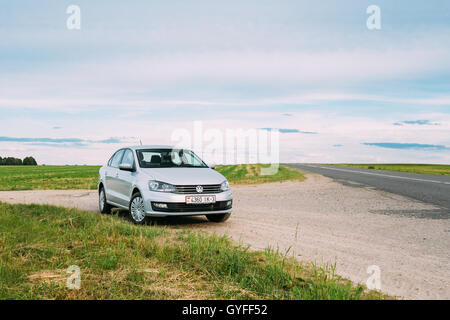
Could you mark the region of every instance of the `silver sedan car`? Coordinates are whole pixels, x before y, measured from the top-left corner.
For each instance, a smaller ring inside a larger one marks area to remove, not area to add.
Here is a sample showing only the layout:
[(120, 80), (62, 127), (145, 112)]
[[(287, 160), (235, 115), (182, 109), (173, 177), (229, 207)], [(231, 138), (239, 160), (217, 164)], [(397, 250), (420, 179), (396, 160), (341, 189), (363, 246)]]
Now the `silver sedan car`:
[(99, 195), (99, 210), (103, 213), (109, 213), (113, 207), (127, 209), (133, 222), (137, 224), (143, 224), (152, 217), (176, 216), (185, 215), (206, 215), (207, 219), (214, 222), (223, 222), (230, 217), (232, 210), (232, 193), (225, 177), (221, 174), (208, 166), (191, 150), (174, 148), (169, 146), (138, 146), (123, 148), (115, 152), (106, 165), (100, 168), (98, 189)]

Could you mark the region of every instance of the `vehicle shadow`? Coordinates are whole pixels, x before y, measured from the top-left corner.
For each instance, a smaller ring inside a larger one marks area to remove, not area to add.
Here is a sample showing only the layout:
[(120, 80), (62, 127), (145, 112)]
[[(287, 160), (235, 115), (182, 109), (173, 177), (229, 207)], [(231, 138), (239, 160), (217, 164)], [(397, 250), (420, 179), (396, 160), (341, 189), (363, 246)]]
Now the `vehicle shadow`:
[[(206, 224), (210, 223), (205, 216), (177, 216), (173, 217), (163, 217), (153, 218), (150, 225), (165, 226), (171, 226), (194, 225), (199, 225)], [(113, 209), (112, 214), (116, 215), (120, 218), (124, 219), (131, 222), (131, 220), (129, 217), (129, 211), (124, 209)]]

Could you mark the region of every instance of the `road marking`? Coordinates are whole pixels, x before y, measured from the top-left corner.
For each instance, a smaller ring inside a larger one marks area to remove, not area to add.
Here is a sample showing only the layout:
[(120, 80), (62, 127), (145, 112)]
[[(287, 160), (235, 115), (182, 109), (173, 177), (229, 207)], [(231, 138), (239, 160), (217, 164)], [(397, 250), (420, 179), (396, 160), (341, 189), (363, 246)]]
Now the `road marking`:
[(417, 178), (405, 177), (392, 175), (376, 173), (360, 171), (351, 170), (339, 168), (335, 168), (319, 166), (315, 165), (303, 165), (305, 166), (314, 167), (324, 169), (339, 171), (354, 173), (358, 173), (362, 174), (378, 176), (393, 178), (401, 179), (406, 180), (410, 180), (424, 182), (436, 183), (441, 184), (450, 185), (450, 182), (446, 182), (434, 180), (421, 179)]

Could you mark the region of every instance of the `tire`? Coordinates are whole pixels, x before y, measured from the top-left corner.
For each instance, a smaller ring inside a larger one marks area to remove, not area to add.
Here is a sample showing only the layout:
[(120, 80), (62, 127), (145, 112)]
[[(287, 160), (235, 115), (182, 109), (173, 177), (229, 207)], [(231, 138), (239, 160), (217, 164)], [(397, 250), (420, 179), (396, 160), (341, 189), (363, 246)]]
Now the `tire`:
[(99, 191), (99, 211), (103, 214), (110, 214), (111, 212), (112, 206), (107, 203), (106, 200), (106, 196), (105, 192), (104, 187), (101, 187)]
[(140, 193), (136, 192), (137, 193), (134, 193), (130, 201), (129, 208), (130, 219), (131, 219), (133, 223), (138, 224), (144, 224), (149, 222), (149, 218), (145, 215), (144, 201)]
[(231, 211), (230, 213), (220, 214), (216, 214), (206, 215), (206, 217), (210, 222), (214, 222), (218, 223), (220, 222), (224, 222), (229, 219), (230, 215), (231, 217)]

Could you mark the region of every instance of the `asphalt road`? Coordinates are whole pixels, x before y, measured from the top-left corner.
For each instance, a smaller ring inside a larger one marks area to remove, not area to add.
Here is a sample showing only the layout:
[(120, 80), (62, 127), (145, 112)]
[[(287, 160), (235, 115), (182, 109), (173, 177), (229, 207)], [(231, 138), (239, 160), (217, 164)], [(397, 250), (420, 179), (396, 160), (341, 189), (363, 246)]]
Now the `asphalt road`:
[(429, 214), (431, 218), (450, 218), (450, 176), (441, 176), (403, 173), (399, 172), (384, 171), (320, 165), (306, 164), (287, 164), (293, 167), (306, 171), (320, 174), (338, 181), (349, 186), (362, 187), (370, 186), (377, 189), (411, 198), (440, 207), (441, 209)]

